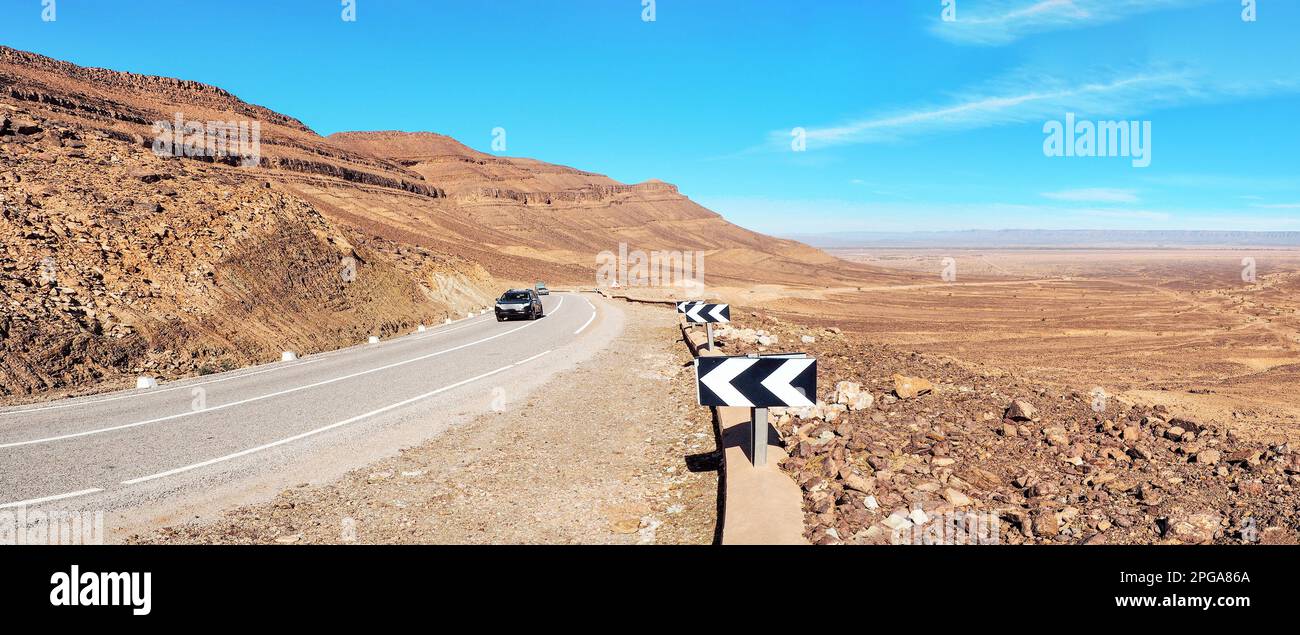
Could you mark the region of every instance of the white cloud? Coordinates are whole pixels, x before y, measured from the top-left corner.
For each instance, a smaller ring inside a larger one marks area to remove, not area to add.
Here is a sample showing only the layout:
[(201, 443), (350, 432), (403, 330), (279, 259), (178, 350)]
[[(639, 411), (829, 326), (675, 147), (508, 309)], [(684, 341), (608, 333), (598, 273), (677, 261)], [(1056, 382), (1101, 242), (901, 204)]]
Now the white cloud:
[(1084, 188), (1051, 192), (1045, 192), (1041, 194), (1043, 197), (1055, 200), (1074, 202), (1105, 203), (1136, 203), (1138, 198), (1134, 190), (1128, 189), (1106, 188)]
[(966, 44), (989, 45), (1007, 44), (1036, 33), (1086, 27), (1118, 21), (1136, 15), (1160, 10), (1189, 8), (1211, 0), (991, 0), (980, 2), (962, 0), (958, 2), (957, 20), (952, 22), (941, 21), (936, 10), (931, 33), (953, 42)]
[[(1143, 69), (1107, 78), (1073, 82), (1033, 73), (1019, 73), (958, 97), (949, 104), (892, 112), (823, 127), (805, 127), (808, 150), (843, 145), (892, 141), (918, 134), (974, 129), (1003, 125), (1059, 119), (1068, 111), (1085, 116), (1116, 116), (1128, 119), (1155, 108), (1193, 100), (1202, 100), (1215, 92), (1197, 83), (1188, 71), (1161, 69)], [(787, 148), (788, 129), (769, 132), (771, 147)]]
[[(876, 114), (838, 124), (822, 126), (805, 126), (808, 151), (846, 145), (892, 142), (920, 135), (1059, 120), (1068, 112), (1076, 113), (1080, 119), (1110, 119), (1133, 120), (1166, 108), (1224, 102), (1300, 91), (1300, 80), (1243, 81), (1238, 78), (1217, 79), (1203, 75), (1187, 67), (1146, 66), (1138, 68), (1105, 71), (1086, 69), (1079, 73), (1082, 81), (1026, 70), (1022, 70), (957, 95), (946, 104), (921, 106)], [(780, 129), (768, 133), (768, 150), (789, 150), (789, 129)]]
[(1278, 204), (1253, 204), (1251, 207), (1263, 209), (1300, 209), (1300, 203), (1282, 203)]

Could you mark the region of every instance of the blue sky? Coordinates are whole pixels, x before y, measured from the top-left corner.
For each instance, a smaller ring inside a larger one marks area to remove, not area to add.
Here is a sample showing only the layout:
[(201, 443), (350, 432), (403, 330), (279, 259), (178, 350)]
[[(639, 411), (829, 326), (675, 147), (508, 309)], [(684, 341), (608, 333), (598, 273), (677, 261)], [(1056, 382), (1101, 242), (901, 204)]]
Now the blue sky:
[[(768, 233), (1025, 228), (1300, 230), (1300, 1), (1257, 0), (1255, 22), (1242, 20), (1242, 0), (955, 0), (955, 21), (945, 21), (943, 0), (656, 0), (653, 21), (643, 21), (643, 0), (356, 0), (356, 22), (341, 20), (341, 0), (104, 1), (57, 0), (55, 22), (42, 22), (42, 0), (0, 0), (0, 43), (85, 65), (199, 80), (299, 119), (323, 135), (342, 130), (431, 130), (489, 152), (494, 127), (506, 128), (509, 153), (602, 172), (629, 183), (659, 177), (737, 223)], [(1124, 157), (1049, 157), (1043, 152), (1045, 122), (1062, 121), (1068, 111), (1081, 120), (1150, 122), (1151, 164), (1141, 169)], [(806, 131), (804, 152), (791, 149), (796, 126)]]

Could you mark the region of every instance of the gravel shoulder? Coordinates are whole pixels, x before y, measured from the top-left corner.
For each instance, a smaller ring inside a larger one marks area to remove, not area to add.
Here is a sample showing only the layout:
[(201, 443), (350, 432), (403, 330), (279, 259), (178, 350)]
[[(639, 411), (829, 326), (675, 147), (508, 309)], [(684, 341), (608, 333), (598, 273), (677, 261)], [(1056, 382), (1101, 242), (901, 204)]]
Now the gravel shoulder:
[(529, 394), (512, 400), (507, 388), (500, 397), (500, 409), (448, 430), (443, 435), (319, 486), (303, 485), (284, 490), (269, 501), (230, 509), (212, 521), (167, 527), (128, 539), (131, 543), (268, 544), (400, 543), (405, 544), (707, 544), (713, 542), (716, 523), (718, 472), (688, 470), (687, 456), (705, 456), (717, 450), (709, 411), (695, 405), (687, 350), (681, 345), (674, 312), (662, 307), (616, 303), (610, 307), (623, 313), (624, 329), (611, 346)]

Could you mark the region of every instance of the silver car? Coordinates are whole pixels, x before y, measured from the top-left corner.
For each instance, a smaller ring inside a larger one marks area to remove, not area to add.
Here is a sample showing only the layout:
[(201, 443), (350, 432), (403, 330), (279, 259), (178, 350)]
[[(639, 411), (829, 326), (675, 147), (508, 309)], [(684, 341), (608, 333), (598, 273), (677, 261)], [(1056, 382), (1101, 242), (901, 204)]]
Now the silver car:
[(498, 321), (516, 318), (525, 318), (533, 320), (543, 317), (544, 313), (543, 305), (536, 291), (532, 289), (511, 289), (503, 294), (495, 303), (495, 313)]

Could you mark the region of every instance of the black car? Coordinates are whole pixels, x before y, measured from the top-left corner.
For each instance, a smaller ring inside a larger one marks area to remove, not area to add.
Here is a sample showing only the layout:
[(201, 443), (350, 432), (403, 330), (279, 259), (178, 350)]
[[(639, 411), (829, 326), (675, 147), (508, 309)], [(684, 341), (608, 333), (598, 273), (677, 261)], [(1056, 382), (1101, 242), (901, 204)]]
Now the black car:
[(536, 291), (532, 289), (511, 289), (502, 295), (495, 304), (495, 313), (498, 321), (514, 318), (525, 318), (533, 320), (543, 317), (544, 313), (543, 305)]

